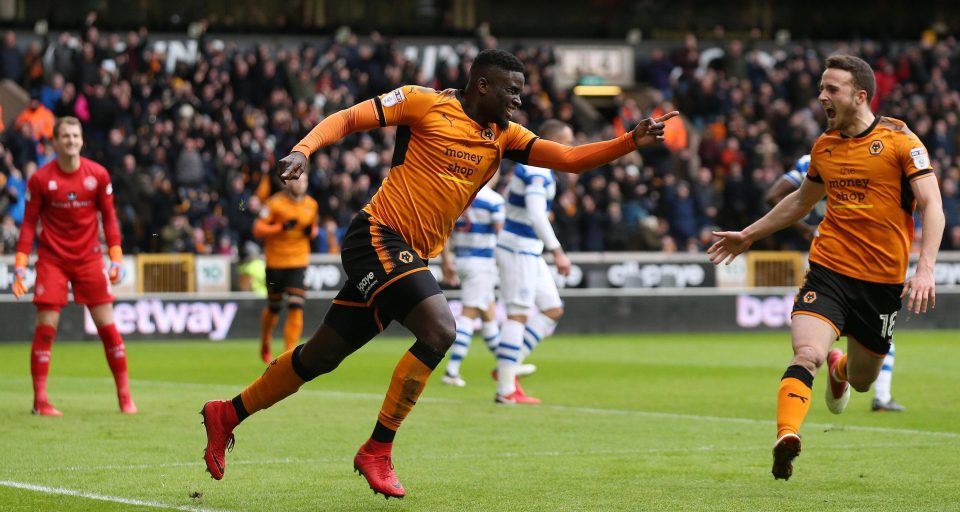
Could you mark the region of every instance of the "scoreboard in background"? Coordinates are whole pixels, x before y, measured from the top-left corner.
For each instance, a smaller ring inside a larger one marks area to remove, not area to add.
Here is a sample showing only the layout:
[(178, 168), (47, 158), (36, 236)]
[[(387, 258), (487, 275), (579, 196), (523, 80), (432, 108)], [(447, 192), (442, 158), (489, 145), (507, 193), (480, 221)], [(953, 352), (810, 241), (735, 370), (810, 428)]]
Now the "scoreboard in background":
[(575, 45), (559, 44), (554, 47), (557, 61), (556, 74), (557, 87), (567, 88), (577, 85), (613, 85), (623, 87), (629, 87), (634, 85), (634, 51), (632, 47), (624, 45)]

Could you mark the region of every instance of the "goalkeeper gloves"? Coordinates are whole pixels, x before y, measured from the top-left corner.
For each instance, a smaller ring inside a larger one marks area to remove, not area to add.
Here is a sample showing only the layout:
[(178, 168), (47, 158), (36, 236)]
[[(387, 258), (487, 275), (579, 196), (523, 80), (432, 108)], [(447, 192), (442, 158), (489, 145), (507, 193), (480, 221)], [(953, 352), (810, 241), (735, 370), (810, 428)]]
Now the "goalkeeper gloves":
[(15, 256), (14, 275), (14, 282), (12, 288), (13, 295), (18, 299), (28, 291), (28, 287), (24, 283), (25, 272), (28, 260), (28, 255), (18, 251)]
[(111, 246), (108, 251), (109, 257), (111, 261), (108, 271), (108, 276), (111, 283), (115, 285), (121, 282), (125, 275), (125, 269), (123, 265), (123, 258), (122, 251), (120, 246)]
[(295, 228), (298, 222), (296, 219), (292, 219), (283, 223), (283, 229), (286, 230), (290, 230)]

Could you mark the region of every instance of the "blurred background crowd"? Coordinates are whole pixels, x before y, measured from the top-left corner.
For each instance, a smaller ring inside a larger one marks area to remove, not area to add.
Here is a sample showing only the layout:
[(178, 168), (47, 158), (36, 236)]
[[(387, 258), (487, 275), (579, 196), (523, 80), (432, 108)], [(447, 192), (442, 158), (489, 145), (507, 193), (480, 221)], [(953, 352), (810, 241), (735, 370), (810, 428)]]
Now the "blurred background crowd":
[[(326, 115), (408, 83), (441, 89), (464, 87), (472, 56), (499, 43), (487, 30), (455, 47), (458, 57), (439, 64), (432, 79), (391, 40), (374, 33), (361, 36), (346, 30), (296, 46), (236, 42), (199, 35), (199, 59), (167, 69), (165, 52), (152, 45), (148, 30), (106, 33), (91, 15), (83, 29), (24, 41), (7, 31), (0, 42), (0, 80), (9, 79), (30, 93), (29, 104), (0, 130), (0, 231), (3, 253), (12, 253), (23, 214), (26, 178), (55, 156), (50, 142), (54, 117), (72, 115), (83, 121), (87, 155), (111, 171), (125, 252), (185, 252), (233, 255), (252, 238), (252, 225), (266, 198), (280, 187), (271, 174), (274, 164)], [(874, 66), (877, 78), (874, 111), (906, 121), (930, 150), (941, 185), (947, 221), (944, 249), (960, 249), (960, 160), (956, 150), (960, 140), (960, 46), (954, 38), (899, 43), (858, 40), (822, 48), (806, 42), (761, 46), (758, 38), (724, 38), (721, 33), (707, 44), (690, 34), (638, 55), (634, 73), (643, 90), (616, 98), (615, 108), (600, 111), (555, 82), (555, 55), (550, 45), (498, 45), (515, 53), (527, 66), (522, 108), (513, 119), (535, 131), (545, 119), (558, 118), (572, 124), (579, 144), (613, 137), (630, 129), (642, 118), (678, 108), (683, 116), (671, 124), (666, 145), (632, 154), (579, 176), (561, 174), (552, 217), (559, 237), (567, 251), (705, 251), (713, 229), (741, 228), (767, 211), (762, 193), (809, 149), (826, 124), (816, 97), (824, 56), (837, 50), (858, 55)], [(320, 203), (322, 228), (330, 235), (316, 238), (314, 251), (329, 252), (353, 216), (371, 197), (389, 171), (394, 143), (393, 127), (353, 135), (313, 155), (308, 192)], [(796, 233), (786, 232), (761, 243), (761, 247), (803, 249), (806, 242)], [(501, 172), (511, 173), (513, 162), (503, 161)]]

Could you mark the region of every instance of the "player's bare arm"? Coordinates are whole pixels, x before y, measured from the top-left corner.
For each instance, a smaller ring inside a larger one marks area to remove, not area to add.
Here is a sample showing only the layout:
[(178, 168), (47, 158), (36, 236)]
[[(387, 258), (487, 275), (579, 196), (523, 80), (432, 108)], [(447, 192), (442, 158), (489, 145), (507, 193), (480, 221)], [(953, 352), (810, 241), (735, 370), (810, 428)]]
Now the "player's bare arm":
[(934, 271), (936, 256), (940, 246), (945, 223), (945, 219), (937, 179), (931, 179), (933, 174), (910, 182), (910, 186), (917, 201), (918, 208), (921, 213), (923, 224), (921, 250), (916, 271), (905, 283), (901, 298), (908, 296), (907, 310), (916, 314), (924, 312), (935, 307), (935, 290)]
[(800, 188), (786, 197), (760, 219), (741, 231), (712, 232), (720, 239), (709, 248), (707, 252), (712, 263), (717, 264), (724, 263), (728, 264), (734, 260), (736, 256), (747, 250), (754, 242), (797, 222), (809, 213), (819, 200), (823, 198), (825, 191), (824, 185), (808, 179), (803, 181)]
[(539, 139), (533, 144), (528, 161), (532, 165), (552, 169), (559, 172), (580, 173), (608, 163), (639, 148), (662, 142), (666, 121), (680, 114), (676, 110), (654, 119), (648, 118), (640, 122), (633, 131), (615, 139), (576, 146), (569, 146), (545, 138)]
[(455, 270), (454, 257), (451, 245), (449, 242), (445, 245), (441, 254), (442, 281), (451, 286), (456, 286), (460, 283)]
[(560, 246), (552, 251), (554, 262), (555, 265), (559, 274), (563, 276), (567, 276), (570, 274), (572, 267), (572, 262)]

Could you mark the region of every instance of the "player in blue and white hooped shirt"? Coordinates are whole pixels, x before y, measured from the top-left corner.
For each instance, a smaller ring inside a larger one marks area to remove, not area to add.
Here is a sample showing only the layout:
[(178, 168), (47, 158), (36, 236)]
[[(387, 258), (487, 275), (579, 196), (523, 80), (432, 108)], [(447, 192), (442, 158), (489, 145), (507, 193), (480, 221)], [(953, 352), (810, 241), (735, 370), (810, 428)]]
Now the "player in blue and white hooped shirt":
[[(473, 337), (476, 319), (483, 316), (482, 332), (485, 342), (491, 352), (495, 352), (500, 338), (499, 328), (495, 314), (495, 286), (498, 279), (498, 273), (494, 255), (498, 233), (504, 224), (505, 212), (503, 197), (491, 188), (495, 184), (496, 176), (483, 187), (457, 222), (443, 254), (444, 274), (454, 273), (461, 284), (462, 313), (456, 320), (456, 338), (450, 350), (450, 355), (442, 381), (446, 384), (462, 387), (466, 384), (460, 375), (460, 365), (467, 354)], [(445, 275), (445, 279), (451, 280), (449, 275)]]
[[(496, 257), (501, 279), (501, 298), (507, 309), (507, 319), (501, 330), (501, 338), (497, 353), (497, 389), (495, 401), (499, 403), (540, 403), (539, 399), (527, 396), (517, 382), (518, 371), (525, 357), (552, 331), (563, 314), (563, 305), (555, 282), (542, 256), (544, 250), (552, 252), (559, 274), (569, 275), (571, 265), (558, 240), (549, 221), (548, 213), (556, 193), (556, 181), (552, 170), (528, 165), (517, 164), (507, 186), (506, 222), (498, 238)], [(570, 126), (555, 120), (547, 120), (539, 131), (543, 138), (568, 145), (574, 141)], [(531, 316), (534, 305), (540, 311)]]
[[(895, 348), (892, 338), (889, 352), (885, 356), (880, 373), (874, 383), (874, 396), (871, 407), (872, 411), (902, 411), (906, 408), (894, 400), (891, 395), (892, 370), (894, 365)], [(806, 154), (799, 158), (790, 170), (785, 172), (770, 188), (765, 195), (766, 202), (771, 206), (775, 205), (792, 192), (800, 188), (802, 182), (805, 178), (810, 164), (810, 155)], [(825, 199), (816, 206), (807, 218), (796, 223), (795, 227), (808, 241), (817, 235), (816, 230), (825, 213), (826, 204)]]

